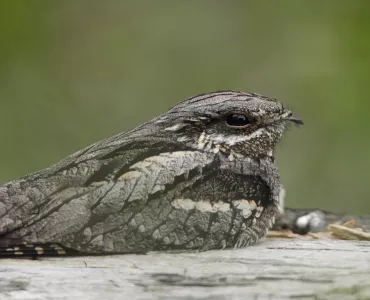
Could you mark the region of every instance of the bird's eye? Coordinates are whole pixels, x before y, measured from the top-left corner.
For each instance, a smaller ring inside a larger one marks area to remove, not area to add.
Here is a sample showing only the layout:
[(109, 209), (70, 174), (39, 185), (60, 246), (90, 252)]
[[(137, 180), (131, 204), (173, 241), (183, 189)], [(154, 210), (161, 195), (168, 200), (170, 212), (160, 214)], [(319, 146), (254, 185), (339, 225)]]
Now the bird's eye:
[(233, 113), (229, 115), (228, 115), (226, 119), (227, 124), (231, 126), (245, 126), (253, 122), (252, 121), (252, 120), (245, 115), (243, 114)]

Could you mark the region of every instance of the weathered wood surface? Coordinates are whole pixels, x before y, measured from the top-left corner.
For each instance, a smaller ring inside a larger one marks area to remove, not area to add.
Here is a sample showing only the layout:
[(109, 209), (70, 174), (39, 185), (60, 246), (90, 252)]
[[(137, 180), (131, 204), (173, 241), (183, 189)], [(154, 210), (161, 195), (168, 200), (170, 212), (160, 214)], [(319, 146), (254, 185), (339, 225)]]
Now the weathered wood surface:
[(370, 299), (370, 242), (331, 240), (279, 240), (266, 241), (256, 246), (235, 250), (182, 253), (150, 253), (146, 255), (127, 255), (100, 257), (54, 258), (35, 260), (0, 260), (0, 299), (182, 299), (355, 299)]

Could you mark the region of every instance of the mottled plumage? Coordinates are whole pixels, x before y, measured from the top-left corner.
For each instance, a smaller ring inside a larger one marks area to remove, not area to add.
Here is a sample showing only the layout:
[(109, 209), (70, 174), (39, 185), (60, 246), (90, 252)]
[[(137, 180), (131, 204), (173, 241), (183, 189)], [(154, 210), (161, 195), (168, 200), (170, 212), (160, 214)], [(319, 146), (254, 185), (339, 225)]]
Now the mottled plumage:
[(277, 100), (256, 94), (231, 91), (223, 91), (196, 96), (176, 105), (164, 114), (134, 129), (99, 142), (66, 158), (52, 167), (0, 186), (0, 256), (36, 256), (62, 254), (140, 253), (152, 250), (183, 249), (197, 249), (204, 250), (229, 247), (241, 247), (253, 244), (265, 236), (272, 224), (279, 205), (280, 184), (278, 171), (274, 163), (274, 149), (290, 121), (299, 124), (303, 123)]

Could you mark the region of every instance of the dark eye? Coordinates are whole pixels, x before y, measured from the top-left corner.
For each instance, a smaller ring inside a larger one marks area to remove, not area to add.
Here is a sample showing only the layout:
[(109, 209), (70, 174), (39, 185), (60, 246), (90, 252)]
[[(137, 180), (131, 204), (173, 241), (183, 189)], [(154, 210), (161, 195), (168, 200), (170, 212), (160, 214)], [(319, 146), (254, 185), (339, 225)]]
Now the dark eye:
[(249, 124), (252, 123), (252, 120), (245, 115), (243, 114), (231, 113), (233, 114), (228, 115), (226, 119), (227, 124), (231, 126), (244, 126)]

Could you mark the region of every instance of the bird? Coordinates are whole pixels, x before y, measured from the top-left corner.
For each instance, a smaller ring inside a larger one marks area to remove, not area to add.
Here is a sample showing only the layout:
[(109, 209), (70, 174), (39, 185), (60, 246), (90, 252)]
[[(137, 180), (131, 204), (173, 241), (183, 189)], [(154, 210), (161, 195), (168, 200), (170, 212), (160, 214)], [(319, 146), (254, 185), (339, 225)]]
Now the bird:
[(165, 113), (135, 128), (91, 145), (45, 169), (0, 186), (0, 258), (11, 257), (32, 257), (121, 254), (132, 253), (145, 253), (149, 251), (188, 250), (204, 251), (213, 249), (238, 248), (252, 245), (263, 239), (274, 222), (274, 218), (279, 209), (279, 200), (281, 189), (279, 174), (274, 158), (275, 147), (291, 123), (302, 125), (303, 121), (276, 99), (254, 93), (226, 90), (197, 95), (175, 105)]

